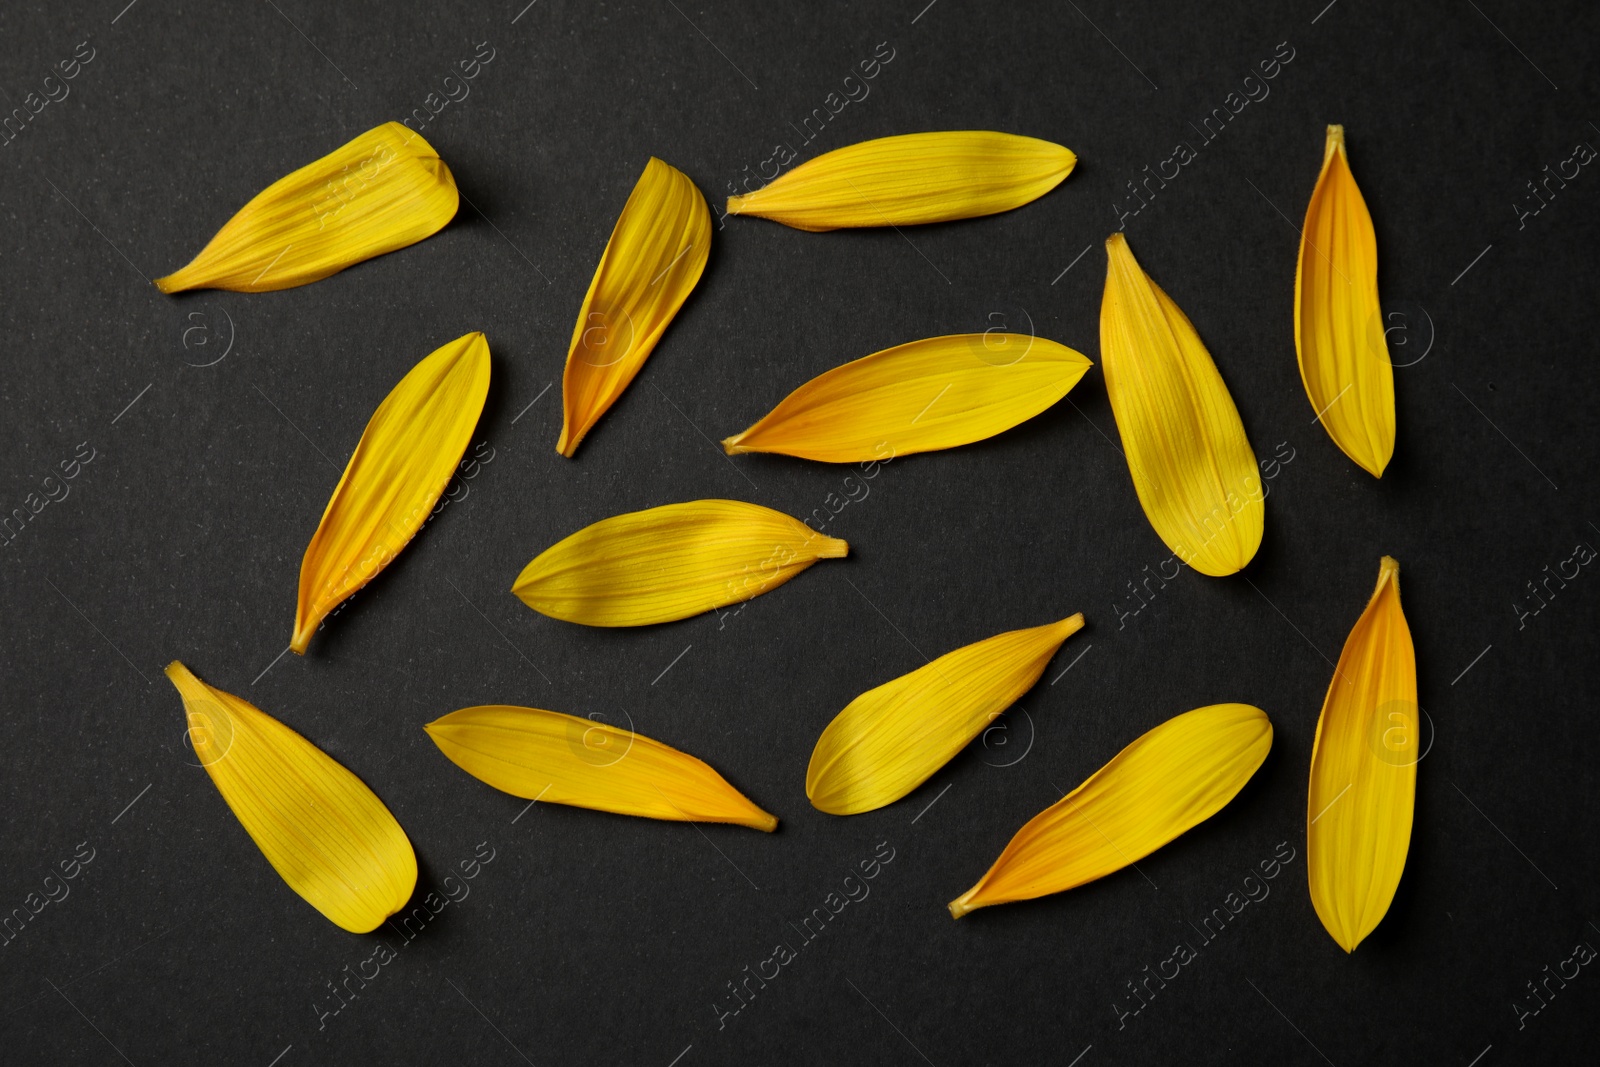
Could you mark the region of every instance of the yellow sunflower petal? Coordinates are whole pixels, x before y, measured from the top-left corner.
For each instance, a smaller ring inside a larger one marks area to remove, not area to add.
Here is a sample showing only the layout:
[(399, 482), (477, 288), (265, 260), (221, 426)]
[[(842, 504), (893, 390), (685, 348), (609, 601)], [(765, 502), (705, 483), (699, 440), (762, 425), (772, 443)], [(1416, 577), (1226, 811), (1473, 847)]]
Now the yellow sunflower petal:
[(572, 336), (563, 379), (564, 423), (556, 450), (570, 458), (586, 434), (627, 388), (700, 278), (708, 257), (711, 238), (710, 214), (703, 196), (687, 175), (652, 156), (623, 208), (586, 294)]
[(541, 709), (493, 705), (463, 708), (424, 727), (444, 755), (471, 776), (520, 798), (664, 820), (738, 824), (771, 833), (779, 821), (752, 803), (705, 762), (648, 737), (595, 721)]
[(183, 699), (192, 749), (230, 808), (279, 875), (296, 892), (334, 924), (357, 934), (371, 931), (406, 904), (414, 890), (418, 869), (411, 843), (391, 813), (361, 780), (296, 732), (240, 698), (203, 683), (180, 662), (174, 661), (165, 671)]
[(1397, 560), (1383, 557), (1375, 593), (1346, 641), (1318, 722), (1312, 758), (1307, 813), (1307, 867), (1312, 903), (1326, 930), (1348, 953), (1376, 927), (1388, 910), (1404, 869), (1412, 826), (1419, 739), (1419, 710), (1414, 646), (1400, 603)]
[(979, 882), (948, 906), (955, 919), (981, 907), (1027, 899), (1071, 889), (1114, 872), (1142, 858), (1218, 812), (1241, 790), (1269, 753), (1273, 732), (1267, 716), (1257, 707), (1231, 703), (1203, 707), (1175, 717), (1142, 735), (1071, 793), (1026, 823)]
[(1342, 451), (1373, 476), (1380, 478), (1393, 453), (1396, 430), (1393, 368), (1389, 358), (1377, 287), (1377, 266), (1374, 224), (1348, 164), (1342, 125), (1328, 126), (1324, 162), (1305, 217), (1296, 276), (1295, 325), (1300, 372), (1308, 396), (1327, 432)]
[(798, 388), (751, 428), (722, 442), (727, 453), (774, 452), (828, 462), (860, 462), (958, 446), (994, 436), (1046, 410), (1068, 392), (1092, 364), (1085, 356), (1056, 342), (1025, 335), (996, 332), (926, 338), (881, 351), (829, 371)]
[(1142, 271), (1120, 232), (1107, 241), (1109, 264), (1101, 316), (1102, 369), (1129, 469), (1144, 512), (1157, 533), (1185, 564), (1206, 575), (1221, 576), (1238, 572), (1253, 558), (1263, 534), (1265, 496), (1255, 457), (1230, 394), (1210, 356), (1184, 312)]
[(315, 282), (362, 261), (419, 242), (441, 229), (457, 213), (458, 193), (450, 170), (424, 138), (396, 122), (388, 122), (358, 137), (328, 155), (274, 182), (235, 214), (189, 265), (155, 283), (165, 293), (203, 287), (255, 293), (278, 290)]
[(1043, 196), (1068, 176), (1077, 161), (1073, 152), (1062, 146), (1034, 138), (987, 131), (951, 131), (892, 136), (851, 145), (809, 160), (753, 193), (728, 198), (727, 213), (764, 217), (798, 229), (817, 232), (849, 227), (901, 226), (976, 217), (1011, 210)]
[(593, 626), (635, 626), (676, 620), (750, 599), (784, 583), (822, 558), (842, 558), (849, 552), (846, 541), (820, 535), (793, 517), (758, 505), (732, 500), (710, 499), (667, 505), (604, 519), (564, 539), (532, 560), (518, 577), (511, 591), (531, 608), (550, 617)]
[(302, 562), (296, 622), (291, 647), (303, 655), (320, 621), (343, 600), (366, 584), (398, 554), (425, 522), (464, 453), (484, 405), (490, 378), (489, 350), (484, 335), (474, 331), (442, 347), (415, 365), (374, 412), (327, 506)]
[(943, 766), (1035, 684), (1058, 647), (1084, 624), (1081, 612), (1054, 624), (1007, 632), (952, 651), (910, 673), (858, 696), (826, 727), (816, 745), (807, 771), (806, 794), (817, 809), (840, 816), (878, 809), (907, 795)]

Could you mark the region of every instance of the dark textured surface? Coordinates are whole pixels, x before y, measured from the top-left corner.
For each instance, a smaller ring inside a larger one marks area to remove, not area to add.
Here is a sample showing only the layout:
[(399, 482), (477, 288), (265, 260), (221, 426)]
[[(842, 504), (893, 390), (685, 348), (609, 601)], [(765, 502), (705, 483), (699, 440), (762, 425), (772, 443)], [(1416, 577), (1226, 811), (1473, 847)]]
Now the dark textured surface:
[[(1443, 1063), (1571, 1062), (1591, 1056), (1600, 977), (1589, 964), (1539, 1005), (1526, 986), (1599, 937), (1595, 724), (1598, 577), (1587, 566), (1539, 606), (1526, 587), (1600, 537), (1596, 491), (1594, 254), (1600, 175), (1587, 165), (1536, 214), (1527, 183), (1600, 138), (1594, 104), (1596, 8), (1573, 2), (1539, 12), (1507, 3), (1120, 5), (574, 3), (397, 5), (110, 1), (8, 5), (0, 16), (0, 89), (15, 108), (84, 40), (94, 57), (1, 153), (0, 502), (8, 514), (80, 448), (93, 459), (3, 547), (0, 910), (27, 909), (59, 862), (93, 854), (0, 949), (0, 1058), (9, 1063), (259, 1064), (348, 1063)], [(755, 455), (730, 462), (714, 446), (820, 370), (912, 337), (1026, 324), (1097, 359), (1103, 240), (1132, 202), (1125, 187), (1182, 140), (1199, 156), (1124, 225), (1140, 261), (1194, 320), (1230, 385), (1259, 458), (1279, 457), (1260, 556), (1231, 580), (1182, 573), (1140, 608), (1128, 587), (1168, 558), (1133, 495), (1098, 370), (1054, 410), (986, 444), (893, 462), (864, 484), (848, 469)], [(571, 462), (558, 458), (559, 378), (573, 318), (614, 218), (651, 153), (688, 172), (714, 202), (785, 141), (803, 157), (871, 137), (933, 128), (993, 128), (1071, 146), (1079, 168), (1044, 200), (1002, 217), (911, 230), (808, 235), (750, 219), (719, 229), (705, 278), (638, 379)], [(339, 932), (275, 877), (185, 748), (180, 702), (159, 671), (174, 657), (299, 729), (370, 783), (410, 833), (422, 865), (419, 899), (482, 847), (494, 857), (416, 939)], [(1350, 958), (1321, 930), (1305, 890), (1305, 789), (1313, 729), (1331, 667), (1387, 552), (1398, 557), (1434, 741), (1420, 768), (1413, 849), (1389, 918)], [(259, 188), (381, 121), (409, 115), (483, 41), (495, 56), (425, 130), (473, 203), (434, 239), (310, 286), (274, 294), (161, 296), (147, 279), (179, 267)], [(627, 632), (589, 631), (534, 615), (507, 593), (522, 564), (569, 531), (625, 509), (726, 495), (804, 515), (854, 497), (826, 527), (854, 548), (734, 614)], [(1072, 893), (950, 920), (943, 906), (977, 879), (1017, 827), (1158, 721), (1225, 699), (1261, 705), (1277, 728), (1274, 753), (1242, 796), (1215, 818), (1139, 865)], [(474, 328), (488, 334), (496, 375), (477, 438), (491, 459), (394, 565), (328, 624), (305, 659), (286, 655), (300, 555), (369, 413), (407, 368), (438, 345)], [(824, 817), (805, 802), (803, 772), (816, 734), (852, 696), (958, 645), (1082, 609), (1090, 619), (1007, 721), (900, 804), (854, 819)], [(422, 723), (482, 701), (599, 713), (702, 756), (784, 822), (777, 834), (652, 822), (516, 801), (467, 778), (433, 750)], [(1294, 364), (1291, 299), (1299, 222), (1316, 177), (1326, 122), (1346, 124), (1354, 170), (1374, 213), (1397, 372), (1399, 446), (1381, 484), (1358, 471), (1315, 425)], [(1192, 928), (1283, 842), (1296, 858), (1211, 942)], [(894, 57), (809, 145), (792, 129), (881, 44)], [(893, 861), (804, 948), (794, 927), (880, 846)], [(1126, 985), (1185, 940), (1201, 951), (1137, 1016)], [(738, 1014), (729, 990), (783, 941), (798, 953)], [(339, 1012), (331, 990), (382, 944), (395, 955)], [(1210, 144), (1190, 125), (1245, 90), (1257, 94)], [(1266, 86), (1244, 80), (1262, 60), (1293, 52)]]

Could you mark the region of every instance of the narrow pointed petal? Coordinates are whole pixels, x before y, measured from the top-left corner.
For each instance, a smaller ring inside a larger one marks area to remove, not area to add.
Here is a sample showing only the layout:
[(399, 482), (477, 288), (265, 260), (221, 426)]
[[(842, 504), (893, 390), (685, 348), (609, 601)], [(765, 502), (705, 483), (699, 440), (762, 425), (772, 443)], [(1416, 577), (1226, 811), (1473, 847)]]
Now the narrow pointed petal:
[(738, 824), (770, 833), (779, 821), (750, 801), (707, 764), (698, 759), (645, 736), (588, 719), (532, 708), (495, 705), (460, 709), (424, 727), (444, 755), (470, 775), (502, 791), (527, 799), (665, 820)]
[(605, 519), (573, 534), (533, 559), (518, 577), (511, 591), (531, 608), (550, 617), (593, 626), (635, 626), (676, 620), (750, 599), (779, 586), (820, 559), (847, 556), (847, 542), (819, 534), (791, 516), (751, 503), (712, 499), (667, 505)]
[(1307, 813), (1307, 866), (1312, 903), (1326, 930), (1349, 953), (1377, 926), (1388, 910), (1404, 870), (1412, 825), (1420, 729), (1414, 645), (1400, 603), (1397, 560), (1384, 556), (1374, 595), (1346, 641), (1318, 722), (1312, 758)]
[(563, 379), (564, 423), (556, 450), (570, 459), (586, 434), (628, 387), (697, 283), (707, 262), (711, 239), (710, 215), (703, 195), (685, 174), (652, 156), (622, 210), (584, 300), (574, 328)]
[(996, 332), (927, 338), (887, 349), (835, 368), (799, 387), (751, 428), (722, 442), (727, 453), (774, 452), (827, 462), (863, 462), (958, 446), (991, 437), (1015, 426), (1052, 406), (1074, 386), (1092, 364), (1081, 354), (1054, 341), (1024, 335)]
[(1245, 704), (1218, 704), (1183, 713), (1142, 735), (1066, 797), (1039, 814), (1019, 830), (992, 867), (974, 887), (948, 905), (955, 919), (981, 907), (1033, 898), (1077, 887), (1134, 863), (1220, 811), (1241, 790), (1268, 755), (1274, 733), (1263, 711)]
[(1367, 207), (1350, 169), (1342, 125), (1328, 126), (1325, 159), (1307, 211), (1300, 248), (1296, 280), (1295, 323), (1299, 367), (1307, 395), (1329, 435), (1343, 452), (1374, 477), (1381, 477), (1393, 453), (1396, 430), (1394, 381), (1378, 294), (1375, 230)]
[(295, 629), (290, 645), (302, 655), (322, 619), (339, 603), (366, 584), (400, 552), (428, 518), (467, 447), (485, 402), (490, 378), (489, 350), (483, 333), (469, 333), (433, 352), (410, 371), (374, 412), (328, 504), (302, 561)]
[(396, 122), (388, 122), (358, 137), (332, 153), (276, 181), (238, 211), (189, 265), (155, 283), (165, 293), (202, 288), (264, 293), (318, 281), (362, 261), (419, 242), (441, 229), (457, 213), (458, 193), (451, 171), (424, 138)]
[(817, 742), (807, 772), (806, 791), (814, 807), (831, 814), (849, 815), (875, 810), (904, 797), (934, 774), (1034, 685), (1061, 644), (1084, 624), (1081, 612), (1053, 624), (1003, 633), (945, 654), (919, 669), (858, 696), (828, 725)]
[(988, 131), (948, 131), (892, 136), (851, 145), (809, 160), (753, 193), (728, 198), (727, 213), (760, 216), (801, 230), (817, 232), (854, 227), (904, 226), (976, 217), (1012, 210), (1045, 195), (1069, 175), (1077, 161), (1073, 152), (1062, 146), (1035, 138)]
[(1265, 494), (1254, 454), (1233, 401), (1211, 357), (1185, 314), (1141, 269), (1120, 232), (1107, 241), (1109, 264), (1101, 316), (1102, 368), (1125, 455), (1143, 509), (1154, 530), (1184, 563), (1203, 574), (1220, 577), (1237, 572), (1252, 560), (1263, 535)]
[(405, 905), (414, 891), (418, 870), (411, 843), (389, 810), (361, 780), (296, 732), (240, 698), (203, 683), (180, 662), (175, 661), (165, 669), (184, 702), (192, 750), (235, 815), (284, 882), (334, 924), (353, 933), (370, 932)]

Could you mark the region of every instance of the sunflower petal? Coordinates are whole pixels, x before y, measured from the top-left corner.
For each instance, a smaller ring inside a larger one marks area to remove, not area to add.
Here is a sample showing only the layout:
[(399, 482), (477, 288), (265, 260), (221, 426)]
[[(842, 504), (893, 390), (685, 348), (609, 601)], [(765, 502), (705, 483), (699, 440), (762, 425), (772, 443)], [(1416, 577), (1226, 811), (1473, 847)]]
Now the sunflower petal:
[(700, 278), (708, 258), (711, 238), (710, 214), (703, 196), (687, 175), (652, 156), (617, 221), (584, 300), (572, 336), (563, 380), (564, 424), (556, 450), (570, 459), (586, 434), (627, 388)]
[(356, 934), (371, 931), (406, 904), (414, 891), (418, 870), (411, 843), (389, 810), (357, 777), (296, 732), (240, 698), (203, 683), (176, 660), (165, 669), (184, 702), (192, 748), (230, 808), (285, 883), (333, 923)]
[(522, 570), (511, 591), (531, 608), (550, 617), (592, 626), (619, 627), (672, 621), (750, 599), (782, 584), (822, 558), (842, 558), (849, 552), (846, 541), (820, 535), (793, 517), (758, 505), (732, 500), (711, 499), (674, 504), (614, 516), (586, 527), (541, 553)]
[(1252, 559), (1262, 539), (1265, 495), (1255, 457), (1230, 394), (1210, 356), (1184, 312), (1142, 271), (1120, 232), (1107, 241), (1109, 264), (1101, 316), (1102, 369), (1130, 472), (1144, 512), (1157, 533), (1185, 564), (1206, 575), (1221, 576), (1238, 572)]
[(992, 867), (974, 887), (948, 905), (955, 919), (981, 907), (1033, 898), (1078, 887), (1134, 863), (1218, 812), (1243, 788), (1270, 751), (1273, 732), (1267, 716), (1259, 709), (1245, 704), (1216, 704), (1184, 713), (1143, 734), (1065, 798), (1040, 813), (1019, 830)]
[(807, 161), (753, 193), (728, 198), (727, 213), (764, 217), (798, 229), (817, 232), (849, 227), (900, 226), (953, 220), (1006, 212), (1043, 196), (1068, 176), (1076, 163), (1075, 154), (1063, 146), (1029, 137), (986, 131), (952, 131), (892, 136), (844, 147)]
[(869, 355), (829, 371), (796, 389), (766, 416), (744, 432), (722, 441), (726, 453), (774, 452), (828, 462), (860, 462), (958, 446), (994, 436), (1046, 410), (1068, 392), (1092, 365), (1084, 355), (1048, 339), (997, 332), (946, 336), (915, 341)]
[(597, 721), (534, 708), (494, 705), (460, 709), (429, 724), (424, 729), (446, 757), (472, 776), (500, 790), (522, 798), (663, 820), (732, 823), (771, 833), (779, 820), (756, 806), (703, 761), (647, 737)]
[(1326, 697), (1315, 735), (1308, 796), (1307, 857), (1309, 886), (1315, 910), (1330, 935), (1349, 953), (1375, 928), (1387, 912), (1404, 870), (1412, 824), (1420, 728), (1414, 645), (1400, 604), (1397, 560), (1383, 556), (1375, 593), (1347, 639)]
[(918, 669), (858, 696), (826, 727), (816, 745), (807, 771), (806, 794), (817, 809), (840, 816), (876, 810), (905, 796), (935, 773), (1035, 684), (1058, 647), (1084, 624), (1081, 612), (1054, 624), (1007, 632), (952, 651)]
[(1297, 266), (1295, 312), (1296, 343), (1301, 375), (1308, 396), (1327, 432), (1343, 452), (1374, 477), (1381, 477), (1393, 453), (1396, 430), (1394, 379), (1378, 295), (1375, 231), (1367, 206), (1349, 168), (1342, 125), (1328, 126), (1324, 163), (1307, 210)]
[(465, 451), (485, 403), (490, 375), (489, 351), (484, 334), (474, 332), (445, 345), (414, 366), (374, 412), (328, 504), (302, 561), (295, 628), (290, 647), (303, 655), (320, 621), (339, 603), (366, 584), (394, 558), (423, 525)]
[(419, 242), (441, 229), (457, 213), (458, 193), (451, 171), (424, 138), (398, 123), (388, 122), (358, 137), (328, 155), (278, 180), (252, 199), (229, 220), (190, 264), (155, 283), (166, 294), (200, 287), (263, 293), (318, 281), (362, 261)]

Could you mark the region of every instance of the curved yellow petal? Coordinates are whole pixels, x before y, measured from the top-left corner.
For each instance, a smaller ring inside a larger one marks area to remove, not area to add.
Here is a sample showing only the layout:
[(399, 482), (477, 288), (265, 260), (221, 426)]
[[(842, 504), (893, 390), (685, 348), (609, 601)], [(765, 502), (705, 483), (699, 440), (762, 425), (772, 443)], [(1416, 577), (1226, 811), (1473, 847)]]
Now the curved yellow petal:
[(1308, 396), (1327, 432), (1343, 452), (1374, 477), (1380, 477), (1393, 454), (1396, 430), (1394, 381), (1378, 294), (1375, 234), (1371, 217), (1348, 164), (1342, 125), (1328, 126), (1324, 162), (1306, 214), (1298, 260), (1295, 300), (1295, 332), (1300, 373)]
[(302, 560), (296, 621), (290, 647), (303, 655), (320, 621), (343, 600), (366, 584), (398, 554), (425, 522), (464, 453), (484, 406), (490, 378), (489, 348), (483, 333), (473, 332), (443, 346), (415, 365), (374, 412), (333, 494)]
[(370, 932), (405, 905), (414, 890), (418, 869), (411, 843), (391, 813), (361, 780), (296, 732), (240, 698), (203, 683), (180, 662), (174, 661), (165, 671), (183, 699), (194, 752), (230, 808), (279, 875), (296, 892), (334, 924), (354, 933)]
[(287, 289), (319, 280), (362, 261), (419, 242), (441, 229), (458, 211), (458, 192), (449, 168), (421, 135), (390, 121), (358, 137), (328, 155), (274, 182), (237, 212), (187, 266), (155, 283), (164, 293), (208, 287), (249, 293)]
[(1048, 625), (1007, 632), (952, 651), (910, 673), (857, 696), (824, 730), (814, 749), (807, 772), (806, 794), (817, 809), (840, 816), (878, 809), (907, 795), (943, 766), (1035, 684), (1059, 646), (1084, 624), (1081, 613)]
[(1033, 898), (1074, 888), (1130, 865), (1212, 816), (1234, 798), (1264, 761), (1270, 749), (1274, 731), (1264, 711), (1248, 705), (1232, 703), (1203, 707), (1172, 718), (1134, 741), (1074, 791), (1026, 823), (979, 882), (948, 906), (955, 919), (981, 907)]
[(1223, 576), (1237, 572), (1252, 560), (1263, 535), (1265, 495), (1256, 460), (1230, 394), (1194, 327), (1179, 307), (1141, 269), (1120, 232), (1107, 240), (1109, 265), (1101, 316), (1102, 370), (1133, 482), (1145, 513), (1155, 531), (1185, 564), (1206, 575)]
[(755, 597), (789, 580), (819, 559), (847, 556), (847, 542), (818, 534), (796, 519), (768, 508), (740, 501), (712, 499), (667, 505), (608, 518), (575, 533), (539, 555), (519, 575), (511, 591), (532, 609), (554, 618), (594, 626), (635, 626), (676, 620)]
[(828, 462), (862, 462), (958, 446), (994, 436), (1044, 411), (1064, 396), (1092, 365), (1082, 354), (1048, 339), (998, 332), (944, 336), (905, 343), (837, 367), (800, 386), (751, 428), (722, 442), (727, 453), (774, 452)]
[(753, 193), (728, 198), (727, 213), (760, 216), (802, 230), (817, 232), (849, 227), (901, 226), (977, 217), (1011, 210), (1043, 196), (1068, 176), (1077, 162), (1074, 153), (1063, 146), (1030, 137), (987, 131), (949, 131), (892, 136), (847, 146), (807, 161)]
[(777, 829), (778, 819), (756, 806), (703, 761), (647, 737), (597, 721), (534, 708), (494, 705), (460, 709), (424, 727), (445, 757), (472, 776), (500, 790), (522, 798), (665, 820), (738, 824), (767, 832)]
[(1412, 824), (1420, 728), (1414, 645), (1400, 603), (1397, 560), (1383, 556), (1375, 593), (1345, 643), (1319, 719), (1312, 756), (1307, 815), (1307, 864), (1311, 898), (1319, 918), (1333, 939), (1349, 953), (1375, 928), (1387, 912), (1404, 870)]
[(586, 294), (572, 336), (563, 379), (564, 423), (556, 450), (570, 459), (586, 434), (627, 388), (700, 278), (708, 257), (711, 239), (710, 214), (702, 194), (685, 174), (652, 156), (623, 208)]

